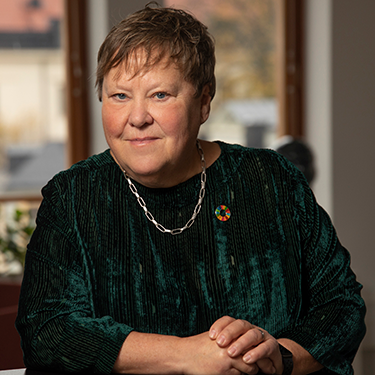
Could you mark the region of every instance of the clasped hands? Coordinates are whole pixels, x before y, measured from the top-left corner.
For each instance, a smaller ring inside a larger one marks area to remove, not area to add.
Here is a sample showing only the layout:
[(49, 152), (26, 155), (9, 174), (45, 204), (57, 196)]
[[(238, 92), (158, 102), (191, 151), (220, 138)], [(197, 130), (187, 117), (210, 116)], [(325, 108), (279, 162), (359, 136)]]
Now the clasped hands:
[[(194, 336), (199, 347), (200, 358), (195, 359), (201, 364), (206, 363), (201, 369), (202, 373), (210, 373), (213, 369), (216, 374), (256, 374), (259, 372), (266, 374), (282, 374), (283, 370), (282, 358), (279, 349), (278, 343), (274, 337), (264, 330), (244, 320), (236, 319), (228, 316), (224, 316), (216, 321), (211, 327), (208, 333), (204, 333), (200, 335)], [(213, 365), (214, 369), (210, 366)]]

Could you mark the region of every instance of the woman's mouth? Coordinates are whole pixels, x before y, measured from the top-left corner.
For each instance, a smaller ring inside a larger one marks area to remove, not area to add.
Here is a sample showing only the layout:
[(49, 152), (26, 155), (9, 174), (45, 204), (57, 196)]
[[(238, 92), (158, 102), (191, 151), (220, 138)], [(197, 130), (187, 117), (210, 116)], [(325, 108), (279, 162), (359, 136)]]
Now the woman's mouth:
[(146, 145), (151, 143), (157, 140), (159, 138), (155, 137), (139, 137), (141, 138), (136, 137), (138, 138), (133, 138), (129, 139), (129, 142), (134, 145), (140, 146), (142, 145)]

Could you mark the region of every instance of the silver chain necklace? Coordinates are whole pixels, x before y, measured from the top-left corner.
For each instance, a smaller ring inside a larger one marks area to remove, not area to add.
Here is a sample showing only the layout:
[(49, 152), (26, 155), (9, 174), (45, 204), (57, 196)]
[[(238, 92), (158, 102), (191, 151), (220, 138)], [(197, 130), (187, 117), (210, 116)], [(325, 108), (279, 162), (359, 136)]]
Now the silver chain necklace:
[(169, 233), (173, 235), (176, 235), (181, 233), (192, 226), (195, 220), (201, 209), (201, 205), (205, 194), (206, 176), (206, 164), (203, 151), (198, 140), (197, 141), (197, 147), (201, 157), (202, 172), (201, 175), (201, 185), (198, 202), (195, 207), (192, 217), (190, 219), (183, 227), (174, 229), (167, 229), (162, 225), (155, 220), (153, 216), (147, 208), (144, 200), (139, 194), (136, 187), (132, 182), (124, 169), (123, 174), (129, 185), (130, 190), (135, 196), (139, 204), (144, 211), (145, 215), (149, 221), (151, 221), (156, 227), (159, 230), (163, 233)]

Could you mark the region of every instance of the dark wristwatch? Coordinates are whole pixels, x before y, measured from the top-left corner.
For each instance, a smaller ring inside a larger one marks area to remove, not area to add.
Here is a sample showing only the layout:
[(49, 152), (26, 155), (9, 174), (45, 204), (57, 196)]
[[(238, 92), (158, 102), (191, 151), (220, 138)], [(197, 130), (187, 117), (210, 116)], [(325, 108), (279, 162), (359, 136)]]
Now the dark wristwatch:
[(280, 344), (279, 345), (279, 349), (282, 356), (282, 360), (284, 367), (284, 369), (282, 375), (291, 375), (293, 368), (293, 356), (291, 352)]

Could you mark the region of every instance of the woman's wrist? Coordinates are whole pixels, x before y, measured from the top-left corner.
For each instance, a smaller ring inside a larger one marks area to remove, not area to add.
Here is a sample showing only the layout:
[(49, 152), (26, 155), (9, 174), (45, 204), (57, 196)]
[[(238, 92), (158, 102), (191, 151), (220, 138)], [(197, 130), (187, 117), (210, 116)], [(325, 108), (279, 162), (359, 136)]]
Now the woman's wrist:
[(281, 345), (290, 351), (293, 355), (293, 370), (292, 375), (300, 375), (307, 374), (318, 371), (324, 367), (319, 362), (314, 359), (310, 353), (296, 342), (285, 338), (282, 338), (277, 340)]
[(162, 374), (177, 374), (181, 373), (181, 362), (183, 358), (183, 349), (181, 345), (181, 338), (174, 336), (141, 333), (132, 331), (124, 342), (121, 348), (112, 371), (118, 373), (145, 374), (157, 373)]

